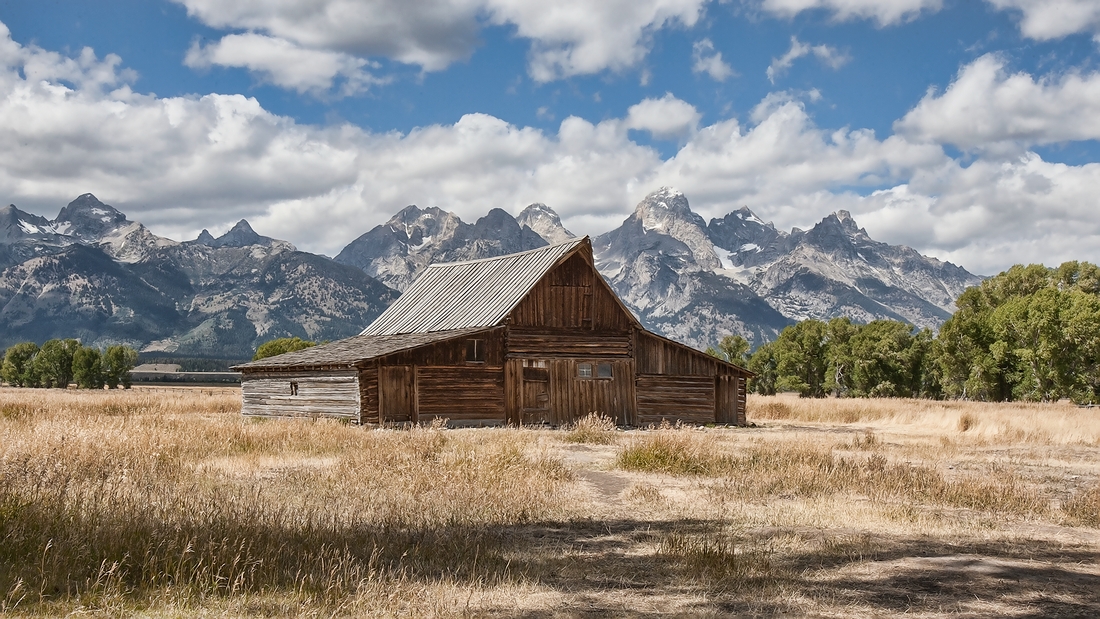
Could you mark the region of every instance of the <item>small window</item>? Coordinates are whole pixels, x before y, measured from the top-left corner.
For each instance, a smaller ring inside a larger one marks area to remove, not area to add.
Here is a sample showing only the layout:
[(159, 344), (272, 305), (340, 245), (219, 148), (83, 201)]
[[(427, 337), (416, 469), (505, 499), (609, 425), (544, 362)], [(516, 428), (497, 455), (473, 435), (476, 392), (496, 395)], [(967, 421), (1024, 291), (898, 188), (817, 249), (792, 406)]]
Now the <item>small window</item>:
[(290, 395), (297, 396), (299, 388), (298, 382), (292, 381), (290, 384)]
[(485, 363), (485, 340), (481, 339), (468, 339), (466, 347), (466, 361), (474, 363)]
[(613, 378), (612, 365), (609, 363), (598, 363), (597, 366), (597, 372), (596, 376), (599, 378)]
[(577, 365), (578, 378), (593, 378), (593, 369), (592, 364), (588, 363), (581, 363)]

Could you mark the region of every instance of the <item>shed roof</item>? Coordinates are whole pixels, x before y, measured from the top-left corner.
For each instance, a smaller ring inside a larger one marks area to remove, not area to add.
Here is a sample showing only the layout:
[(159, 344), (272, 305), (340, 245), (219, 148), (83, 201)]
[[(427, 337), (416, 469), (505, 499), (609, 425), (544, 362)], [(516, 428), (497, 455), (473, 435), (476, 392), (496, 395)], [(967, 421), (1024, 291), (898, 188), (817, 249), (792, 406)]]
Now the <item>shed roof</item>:
[(588, 236), (533, 250), (486, 259), (430, 265), (400, 297), (363, 331), (360, 335), (388, 335), (435, 332), (459, 329), (484, 328), (498, 325), (550, 270), (581, 247), (589, 245)]
[(487, 330), (484, 328), (470, 328), (425, 333), (415, 333), (392, 335), (359, 335), (344, 339), (235, 366), (233, 370), (244, 370), (266, 368), (288, 369), (293, 368), (350, 367), (360, 361), (469, 335)]

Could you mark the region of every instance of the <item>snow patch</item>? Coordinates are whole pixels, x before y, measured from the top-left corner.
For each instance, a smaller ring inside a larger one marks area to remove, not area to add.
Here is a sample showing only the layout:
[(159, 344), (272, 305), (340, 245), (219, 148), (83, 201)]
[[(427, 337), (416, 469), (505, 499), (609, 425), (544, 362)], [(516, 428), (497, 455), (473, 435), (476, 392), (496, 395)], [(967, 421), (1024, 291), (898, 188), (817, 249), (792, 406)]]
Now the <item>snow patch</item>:
[(26, 234), (32, 234), (43, 233), (38, 227), (23, 220), (19, 220), (19, 226)]
[(746, 243), (739, 247), (738, 253), (743, 252), (752, 251), (759, 252), (761, 251), (761, 247), (754, 243)]
[(721, 263), (721, 269), (733, 269), (735, 268), (731, 257), (733, 253), (717, 246), (714, 246), (713, 248)]

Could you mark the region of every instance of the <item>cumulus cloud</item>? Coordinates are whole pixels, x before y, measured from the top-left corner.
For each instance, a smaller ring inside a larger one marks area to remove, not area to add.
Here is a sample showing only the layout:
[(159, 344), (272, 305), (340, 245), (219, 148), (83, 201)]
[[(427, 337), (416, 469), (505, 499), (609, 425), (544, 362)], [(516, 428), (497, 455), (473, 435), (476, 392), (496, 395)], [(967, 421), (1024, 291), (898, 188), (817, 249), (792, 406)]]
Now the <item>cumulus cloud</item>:
[(995, 7), (1002, 10), (1019, 11), (1021, 15), (1020, 26), (1021, 33), (1027, 37), (1038, 40), (1048, 40), (1082, 32), (1100, 34), (1100, 4), (1093, 0), (986, 0)]
[(791, 18), (804, 11), (821, 10), (831, 13), (836, 21), (845, 21), (857, 19), (866, 19), (876, 22), (880, 27), (894, 25), (916, 18), (922, 13), (932, 13), (940, 10), (943, 4), (942, 0), (761, 0), (760, 6), (764, 11), (780, 16)]
[[(220, 64), (250, 68), (263, 72), (272, 82), (294, 88), (346, 74), (332, 67), (347, 67), (347, 56), (362, 59), (382, 57), (421, 67), (424, 71), (437, 71), (470, 56), (478, 44), (478, 32), (484, 23), (513, 28), (518, 36), (530, 40), (529, 75), (539, 82), (608, 70), (620, 71), (637, 66), (648, 52), (651, 33), (674, 24), (694, 26), (708, 0), (611, 0), (595, 3), (579, 0), (537, 3), (520, 0), (427, 0), (411, 3), (400, 0), (287, 0), (279, 2), (252, 0), (225, 2), (218, 0), (175, 0), (186, 7), (189, 14), (213, 28), (246, 29), (268, 41), (250, 41), (249, 47), (227, 37), (215, 44)], [(289, 75), (250, 53), (260, 44), (285, 50), (292, 49), (330, 54), (325, 58), (300, 59), (304, 52), (297, 51), (297, 68)], [(300, 73), (312, 64), (321, 74), (312, 80)]]
[(723, 60), (721, 52), (716, 51), (713, 43), (708, 37), (693, 43), (693, 72), (707, 74), (714, 80), (720, 82), (724, 81), (735, 74), (731, 66)]
[(661, 99), (648, 98), (629, 108), (626, 120), (626, 128), (647, 131), (657, 139), (678, 139), (686, 137), (695, 131), (702, 115), (690, 104), (677, 98), (670, 93), (666, 93)]
[[(114, 57), (99, 58), (89, 49), (71, 58), (13, 42), (5, 29), (0, 32), (0, 195), (23, 208), (51, 216), (74, 196), (90, 191), (166, 236), (192, 239), (201, 228), (222, 229), (244, 216), (265, 234), (288, 239), (304, 249), (335, 255), (345, 244), (406, 205), (438, 206), (471, 220), (498, 206), (515, 212), (536, 200), (551, 205), (575, 232), (597, 234), (618, 225), (646, 193), (664, 184), (682, 188), (701, 215), (714, 218), (746, 204), (779, 227), (808, 226), (837, 209), (849, 209), (876, 239), (908, 245), (987, 274), (1021, 260), (1100, 259), (1100, 220), (1095, 219), (1100, 163), (1076, 166), (1047, 162), (1034, 153), (964, 162), (947, 155), (939, 144), (901, 134), (881, 138), (865, 128), (833, 130), (817, 126), (805, 109), (813, 93), (777, 93), (760, 102), (745, 121), (729, 118), (701, 127), (696, 109), (671, 95), (642, 101), (621, 117), (597, 122), (569, 116), (554, 131), (518, 126), (485, 114), (468, 114), (453, 124), (430, 125), (407, 132), (372, 133), (350, 124), (328, 127), (299, 124), (265, 110), (256, 100), (233, 94), (162, 98), (132, 92), (126, 81), (132, 77)], [(631, 139), (632, 128), (682, 139), (678, 152), (669, 158)]]
[(363, 69), (369, 62), (346, 53), (306, 49), (285, 40), (252, 33), (229, 35), (203, 47), (196, 41), (186, 55), (184, 64), (193, 68), (204, 68), (214, 65), (244, 68), (260, 75), (264, 81), (302, 93), (322, 95), (333, 89), (335, 82), (341, 80), (340, 94), (350, 95), (367, 90), (370, 85), (382, 82)]
[(830, 46), (824, 44), (815, 46), (803, 43), (794, 36), (791, 36), (791, 47), (783, 56), (773, 59), (766, 71), (767, 78), (774, 84), (776, 79), (790, 68), (797, 59), (807, 56), (812, 55), (827, 66), (835, 70), (847, 63), (851, 59), (848, 55)]
[(1006, 68), (1004, 59), (997, 55), (985, 55), (962, 68), (956, 78), (941, 95), (931, 91), (895, 125), (895, 131), (912, 139), (951, 144), (967, 150), (980, 149), (1019, 152), (1027, 146), (1068, 141), (1100, 139), (1100, 73), (1073, 73), (1036, 79), (1025, 72), (1010, 73)]

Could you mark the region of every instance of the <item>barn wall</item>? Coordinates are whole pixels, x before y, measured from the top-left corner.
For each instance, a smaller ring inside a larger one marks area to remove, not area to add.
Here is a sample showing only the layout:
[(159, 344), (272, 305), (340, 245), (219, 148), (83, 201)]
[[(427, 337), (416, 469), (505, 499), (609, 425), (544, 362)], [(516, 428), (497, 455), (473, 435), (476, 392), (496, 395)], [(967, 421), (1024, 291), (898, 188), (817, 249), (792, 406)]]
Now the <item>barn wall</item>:
[[(505, 387), (507, 418), (510, 423), (535, 424), (545, 423), (556, 426), (567, 425), (593, 412), (612, 417), (620, 424), (634, 425), (636, 407), (633, 360), (628, 358), (602, 358), (598, 357), (568, 358), (509, 358), (505, 372), (507, 382)], [(581, 363), (591, 363), (594, 369), (600, 362), (611, 365), (612, 378), (579, 378), (577, 366)]]
[(631, 331), (609, 331), (597, 332), (585, 329), (552, 329), (532, 327), (510, 327), (507, 333), (507, 350), (509, 356), (546, 357), (629, 357), (632, 349)]
[(358, 375), (360, 395), (361, 423), (379, 424), (379, 401), (378, 368), (375, 363), (370, 363), (360, 369)]
[(584, 329), (627, 332), (634, 323), (615, 298), (609, 288), (600, 278), (598, 273), (584, 255), (576, 253), (557, 267), (550, 271), (515, 308), (510, 315), (510, 324), (521, 327)]
[(638, 331), (635, 343), (637, 365), (639, 374), (685, 375), (714, 376), (720, 373), (728, 373), (724, 366), (715, 359), (699, 351), (671, 343), (642, 331)]
[(381, 365), (449, 366), (468, 366), (466, 359), (467, 340), (472, 339), (484, 340), (486, 347), (486, 358), (483, 365), (502, 367), (505, 355), (505, 328), (497, 328), (462, 338), (450, 340), (388, 355), (378, 359)]
[(639, 374), (637, 378), (637, 412), (638, 425), (643, 426), (660, 423), (665, 420), (671, 422), (680, 421), (700, 424), (715, 423), (716, 417), (715, 378), (706, 376), (690, 375), (681, 376), (669, 375)]
[(437, 418), (449, 419), (449, 425), (502, 425), (506, 423), (504, 379), (504, 368), (488, 366), (474, 367), (426, 367), (418, 366), (416, 370), (417, 410), (419, 423), (428, 423)]
[[(327, 417), (359, 421), (360, 407), (360, 393), (357, 374), (354, 370), (340, 371), (290, 372), (250, 372), (242, 374), (242, 414), (251, 416), (274, 417)], [(293, 393), (292, 384), (296, 385), (297, 393)]]

